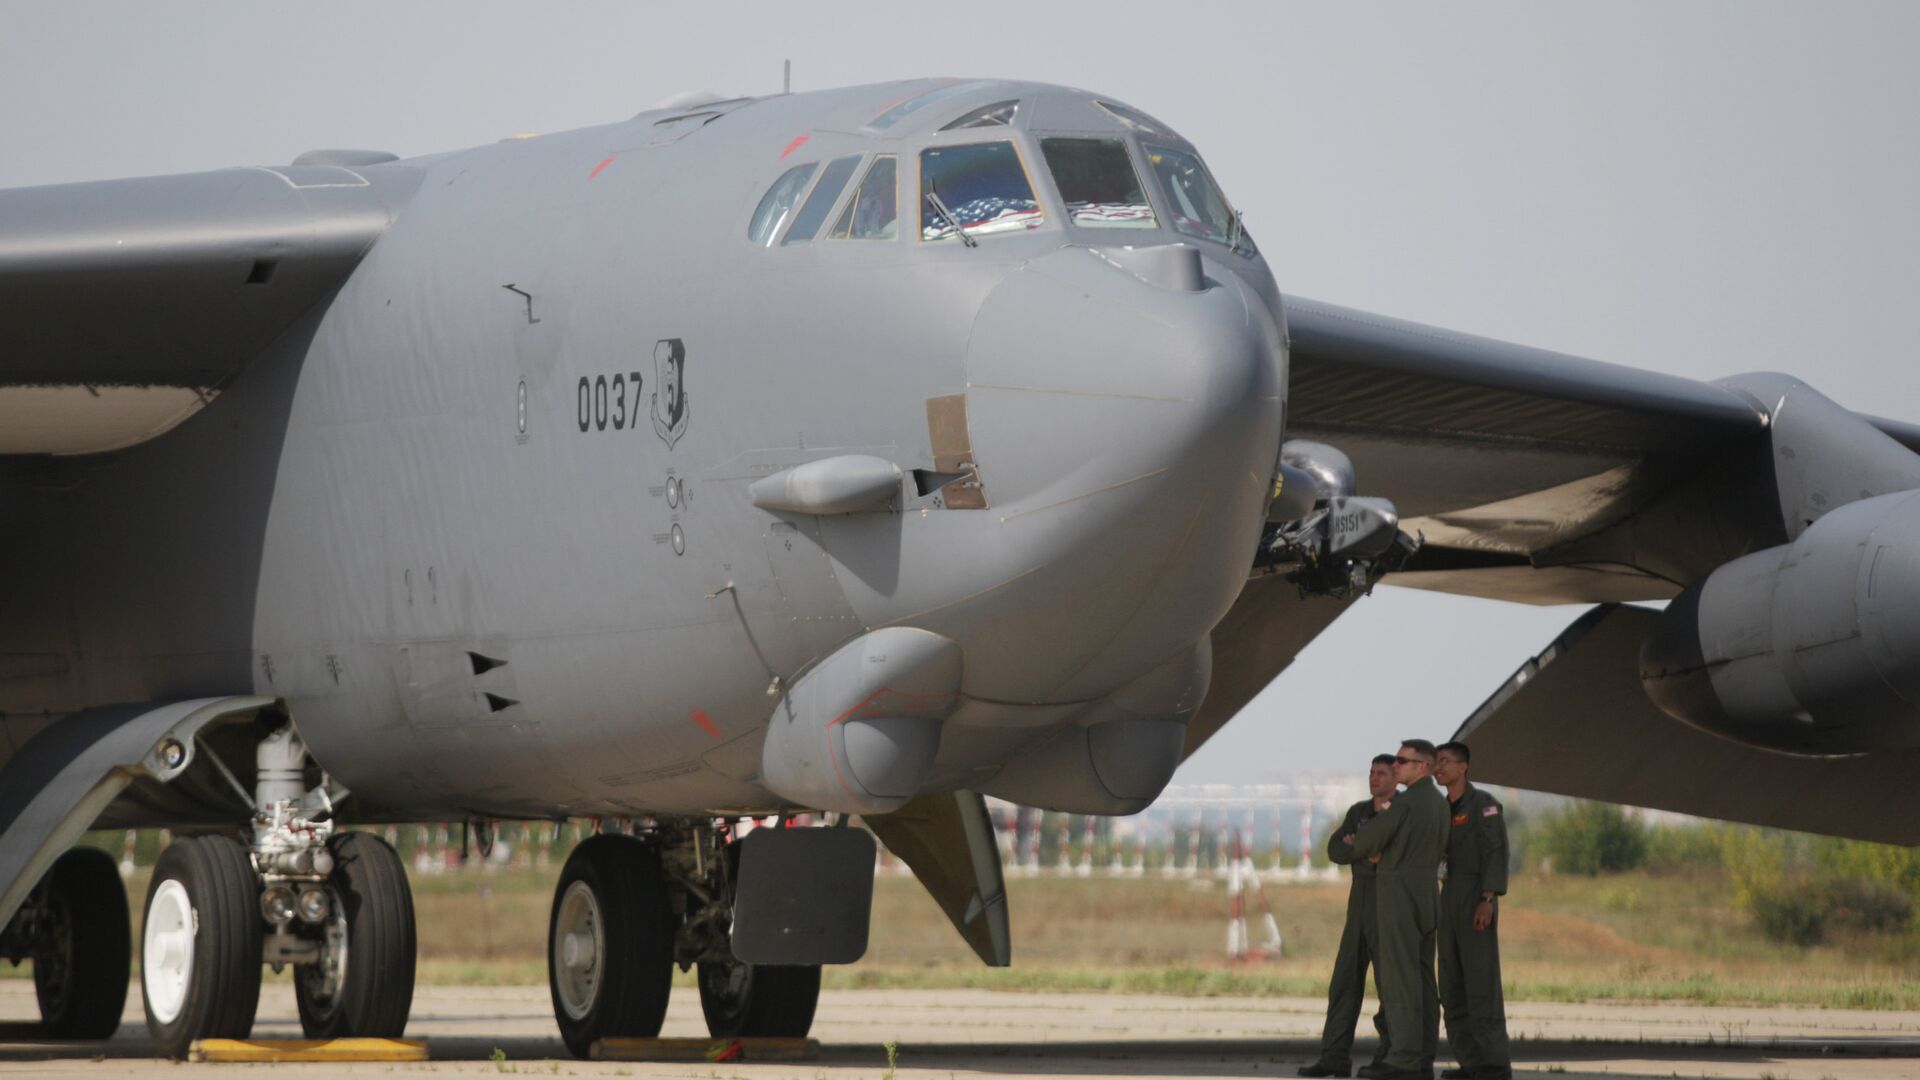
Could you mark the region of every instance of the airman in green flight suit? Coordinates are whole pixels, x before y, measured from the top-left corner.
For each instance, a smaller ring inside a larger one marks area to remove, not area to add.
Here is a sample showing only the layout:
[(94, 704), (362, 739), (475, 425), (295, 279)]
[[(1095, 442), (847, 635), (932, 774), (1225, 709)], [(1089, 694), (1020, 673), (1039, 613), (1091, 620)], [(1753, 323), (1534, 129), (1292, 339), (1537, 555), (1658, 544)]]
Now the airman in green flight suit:
[[(1351, 867), (1352, 880), (1345, 922), (1330, 983), (1327, 1017), (1318, 1060), (1297, 1070), (1302, 1077), (1345, 1077), (1351, 1075), (1351, 1050), (1366, 991), (1368, 968), (1374, 964), (1377, 942), (1374, 894), (1376, 867), (1371, 860), (1355, 858), (1353, 847), (1359, 829), (1389, 802), (1397, 790), (1393, 775), (1393, 756), (1382, 754), (1372, 759), (1368, 779), (1370, 797), (1353, 804), (1328, 838), (1327, 853), (1330, 862)], [(1375, 1061), (1383, 1060), (1389, 1042), (1384, 1013), (1375, 1013), (1374, 1024), (1381, 1038)]]
[(1445, 795), (1430, 779), (1436, 749), (1430, 741), (1417, 739), (1404, 741), (1395, 757), (1395, 777), (1406, 789), (1358, 831), (1354, 847), (1356, 857), (1380, 856), (1375, 885), (1379, 940), (1376, 973), (1390, 1041), (1386, 1061), (1361, 1068), (1358, 1075), (1376, 1080), (1424, 1080), (1430, 1076), (1438, 1044), (1439, 1008), (1434, 971), (1439, 913), (1438, 868), (1446, 847), (1450, 816)]
[(1467, 782), (1471, 752), (1465, 743), (1449, 742), (1437, 748), (1434, 778), (1447, 792), (1451, 812), (1445, 884), (1443, 888), (1439, 934), (1439, 991), (1449, 1045), (1459, 1065), (1440, 1074), (1448, 1080), (1510, 1080), (1512, 1073), (1501, 980), (1497, 930), (1497, 903), (1508, 887), (1508, 847), (1503, 807), (1491, 794)]

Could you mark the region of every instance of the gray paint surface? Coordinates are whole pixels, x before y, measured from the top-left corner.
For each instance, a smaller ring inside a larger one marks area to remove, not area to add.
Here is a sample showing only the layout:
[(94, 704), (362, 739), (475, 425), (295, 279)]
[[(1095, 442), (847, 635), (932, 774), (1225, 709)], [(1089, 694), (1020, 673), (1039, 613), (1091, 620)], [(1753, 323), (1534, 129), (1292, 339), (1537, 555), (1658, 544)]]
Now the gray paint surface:
[[(1020, 26), (986, 46), (960, 35), (907, 36), (893, 7), (832, 3), (815, 19), (743, 23), (733, 12), (606, 7), (552, 14), (504, 4), (333, 7), (326, 18), (272, 8), (192, 11), (80, 3), (23, 12), (0, 44), (0, 83), (23, 107), (1, 116), (0, 184), (48, 183), (286, 161), (317, 145), (375, 146), (411, 154), (625, 115), (677, 89), (771, 90), (790, 56), (798, 87), (882, 80), (933, 70), (1031, 74), (1112, 91), (1173, 122), (1198, 143), (1249, 220), (1287, 289), (1413, 320), (1704, 379), (1754, 368), (1797, 371), (1844, 404), (1894, 416), (1920, 389), (1901, 356), (1920, 240), (1911, 192), (1919, 159), (1906, 115), (1916, 76), (1904, 53), (1916, 16), (1904, 4), (1856, 4), (1840, 15), (1788, 4), (1623, 4), (1595, 10), (1495, 4), (1454, 11), (1323, 9), (1218, 3), (1194, 10), (1194, 26), (1234, 26), (1234, 42), (1199, 61), (1137, 62), (1141, 25), (1165, 17), (1121, 6), (1110, 21), (990, 2), (973, 6), (985, 26)], [(1382, 590), (1307, 650), (1305, 663), (1185, 768), (1186, 780), (1252, 779), (1303, 768), (1355, 768), (1413, 725), (1440, 730), (1572, 616), (1402, 590)], [(1376, 694), (1378, 713), (1327, 726), (1361, 680)]]
[[(1542, 340), (1541, 334), (1521, 334), (1521, 332), (1516, 332), (1512, 335), (1523, 340)], [(1607, 350), (1576, 350), (1576, 352), (1594, 352), (1594, 354), (1603, 354), (1603, 356), (1622, 356), (1618, 349), (1613, 352), (1607, 352)], [(1292, 259), (1288, 246), (1276, 246), (1269, 241), (1269, 248), (1274, 248)], [(1396, 311), (1404, 311), (1408, 307), (1392, 306), (1384, 306), (1384, 304), (1369, 304), (1369, 306), (1375, 306), (1386, 307), (1386, 309), (1396, 309)], [(1780, 113), (1776, 113), (1776, 118), (1785, 123), (1791, 123), (1793, 116), (1790, 112), (1781, 120)], [(1260, 231), (1262, 240), (1271, 240), (1271, 236), (1264, 231)], [(1444, 319), (1444, 317), (1429, 317), (1434, 321), (1450, 321), (1450, 319)], [(1329, 290), (1321, 290), (1321, 288), (1313, 288), (1312, 292), (1322, 292), (1326, 295)], [(1723, 365), (1714, 371), (1726, 371), (1729, 365)], [(1741, 38), (1741, 40), (1753, 40), (1753, 34), (1746, 37)], [(1213, 150), (1213, 155), (1221, 154), (1221, 150)], [(1341, 296), (1355, 296), (1351, 292), (1347, 292)], [(1150, 108), (1159, 108), (1151, 102), (1150, 102)], [(1215, 165), (1219, 166), (1219, 160), (1215, 160)], [(1679, 27), (1684, 31), (1685, 27)], [(1146, 100), (1146, 98), (1140, 98), (1140, 100)], [(1258, 225), (1258, 219), (1256, 219), (1256, 225)]]

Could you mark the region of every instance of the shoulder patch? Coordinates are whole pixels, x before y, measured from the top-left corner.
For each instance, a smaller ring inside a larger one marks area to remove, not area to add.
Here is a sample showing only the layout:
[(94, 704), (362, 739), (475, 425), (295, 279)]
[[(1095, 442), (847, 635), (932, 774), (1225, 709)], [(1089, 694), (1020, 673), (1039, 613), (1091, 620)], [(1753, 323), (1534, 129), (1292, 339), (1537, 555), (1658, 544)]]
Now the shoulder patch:
[(1500, 816), (1500, 807), (1496, 804), (1491, 804), (1486, 806), (1482, 810), (1482, 816), (1487, 817)]

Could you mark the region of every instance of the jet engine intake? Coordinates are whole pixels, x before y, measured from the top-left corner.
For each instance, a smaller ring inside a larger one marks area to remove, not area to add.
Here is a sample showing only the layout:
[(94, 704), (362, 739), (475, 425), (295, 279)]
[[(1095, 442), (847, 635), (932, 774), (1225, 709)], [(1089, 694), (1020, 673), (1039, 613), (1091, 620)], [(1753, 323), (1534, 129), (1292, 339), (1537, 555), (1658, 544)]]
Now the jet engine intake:
[(902, 626), (874, 630), (846, 644), (799, 678), (774, 711), (762, 752), (762, 782), (774, 793), (800, 806), (846, 813), (884, 813), (896, 810), (916, 795), (933, 771), (943, 723), (959, 702), (963, 655), (957, 642), (932, 632)]
[(1920, 747), (1920, 489), (1864, 499), (1832, 510), (1812, 523), (1793, 543), (1754, 553), (1727, 563), (1674, 600), (1640, 649), (1640, 674), (1647, 693), (1663, 711), (1698, 728), (1747, 744), (1793, 753), (1828, 755)]

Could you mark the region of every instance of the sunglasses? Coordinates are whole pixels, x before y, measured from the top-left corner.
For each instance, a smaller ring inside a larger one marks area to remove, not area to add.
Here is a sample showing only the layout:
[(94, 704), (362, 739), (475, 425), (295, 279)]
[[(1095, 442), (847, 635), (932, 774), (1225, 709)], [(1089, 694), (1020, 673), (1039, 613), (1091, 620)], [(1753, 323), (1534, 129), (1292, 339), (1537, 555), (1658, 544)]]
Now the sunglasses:
[(1429, 764), (1425, 759), (1416, 757), (1396, 756), (1393, 761), (1399, 765), (1425, 764)]

